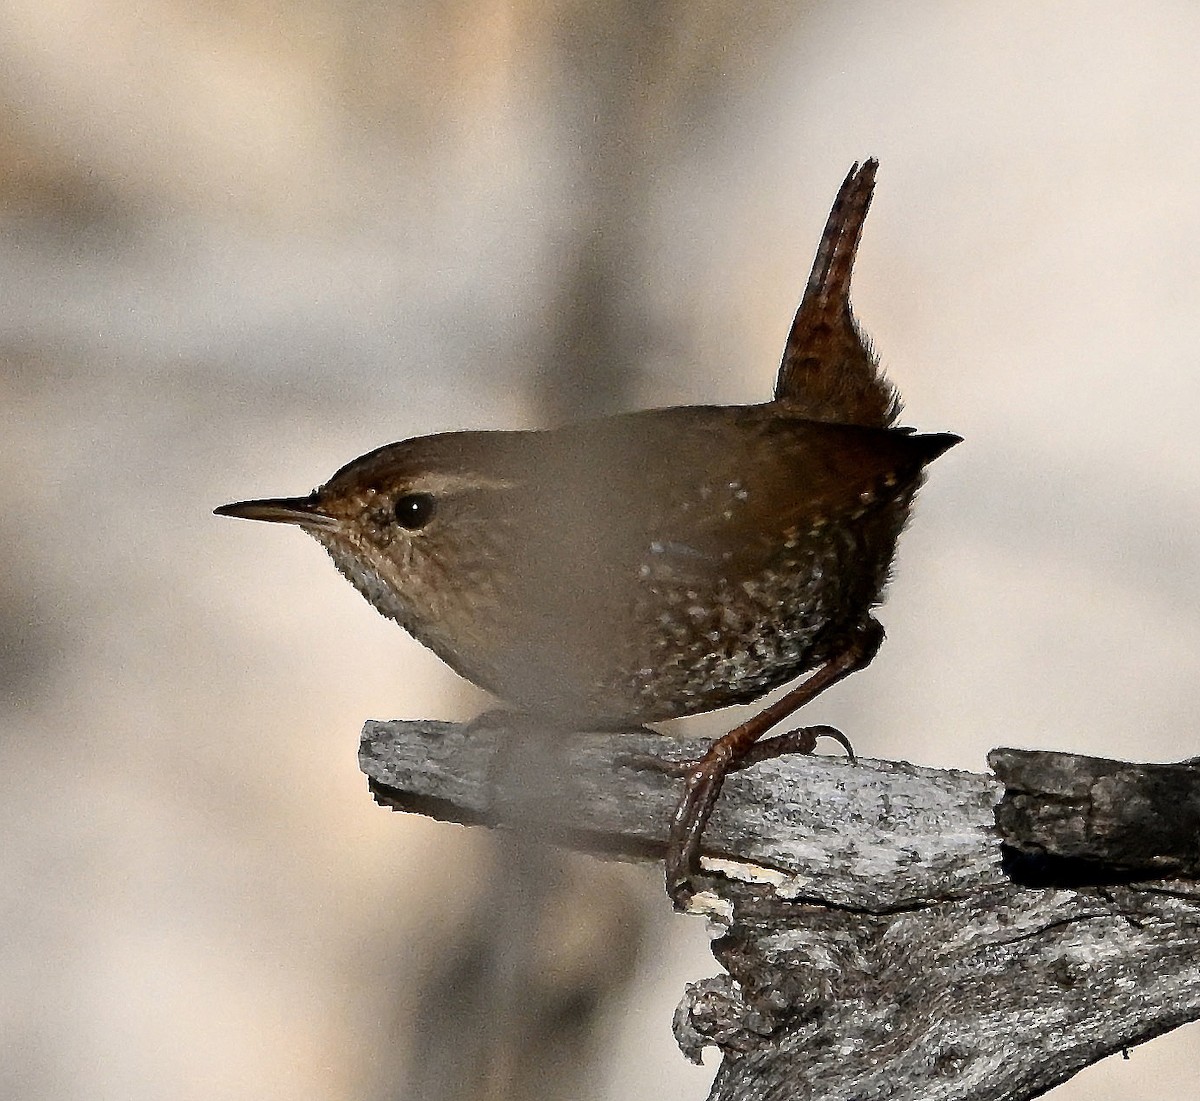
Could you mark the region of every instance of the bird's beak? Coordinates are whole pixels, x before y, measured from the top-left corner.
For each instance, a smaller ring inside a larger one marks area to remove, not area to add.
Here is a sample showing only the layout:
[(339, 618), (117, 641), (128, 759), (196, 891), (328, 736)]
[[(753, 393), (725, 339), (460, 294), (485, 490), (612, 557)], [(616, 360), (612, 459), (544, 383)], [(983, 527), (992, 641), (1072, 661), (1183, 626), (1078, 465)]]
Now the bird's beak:
[(233, 503), (221, 506), (213, 510), (216, 515), (228, 516), (270, 522), (294, 524), (305, 528), (327, 530), (338, 530), (341, 522), (323, 510), (314, 496), (299, 498), (281, 498), (256, 500)]

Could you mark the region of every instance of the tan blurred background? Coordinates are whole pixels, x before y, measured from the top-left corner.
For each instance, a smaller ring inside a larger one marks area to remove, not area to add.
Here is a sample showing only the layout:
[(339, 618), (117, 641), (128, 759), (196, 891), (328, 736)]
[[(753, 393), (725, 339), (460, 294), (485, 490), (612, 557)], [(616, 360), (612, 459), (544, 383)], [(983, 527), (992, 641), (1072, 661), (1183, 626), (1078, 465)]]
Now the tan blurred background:
[[(979, 770), (990, 746), (1014, 743), (1156, 760), (1200, 755), (1200, 78), (1200, 7), (1187, 3), (758, 4), (546, 2), (0, 0), (0, 777), (0, 1096), (24, 1099), (386, 1099), (455, 1097), (454, 1052), (470, 1052), (489, 1013), (472, 945), (495, 850), (487, 837), (374, 808), (356, 766), (357, 731), (365, 717), (470, 718), (486, 701), (369, 608), (298, 533), (212, 518), (211, 507), (242, 496), (305, 492), (354, 455), (395, 438), (450, 428), (524, 426), (577, 410), (765, 398), (832, 194), (851, 162), (873, 153), (883, 164), (858, 266), (856, 308), (907, 400), (907, 422), (967, 439), (932, 471), (882, 616), (891, 638), (872, 668), (821, 700), (811, 718), (847, 728), (862, 753)], [(701, 920), (671, 916), (654, 868), (614, 868), (579, 859), (553, 866), (530, 926), (546, 1060), (513, 1076), (595, 1100), (703, 1098), (714, 1068), (685, 1065), (669, 1034), (682, 984), (715, 972)], [(1055, 1097), (1142, 1099), (1197, 1090), (1196, 1031), (1187, 1028), (1084, 1073)], [(718, 732), (735, 721), (729, 713), (692, 720), (690, 730)], [(591, 912), (555, 900), (602, 896)]]

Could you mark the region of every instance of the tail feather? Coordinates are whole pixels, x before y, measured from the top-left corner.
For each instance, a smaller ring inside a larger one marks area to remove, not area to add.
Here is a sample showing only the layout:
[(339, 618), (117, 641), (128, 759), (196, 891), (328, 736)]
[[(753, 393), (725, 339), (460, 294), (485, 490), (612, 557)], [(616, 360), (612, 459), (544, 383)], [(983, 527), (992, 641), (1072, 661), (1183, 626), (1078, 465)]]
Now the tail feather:
[(872, 159), (853, 165), (834, 201), (814, 262), (808, 283), (788, 338), (777, 379), (775, 399), (799, 415), (828, 422), (887, 427), (895, 423), (901, 408), (898, 394), (879, 369), (877, 357), (855, 322), (850, 303), (850, 286), (854, 261), (873, 191), (878, 162)]

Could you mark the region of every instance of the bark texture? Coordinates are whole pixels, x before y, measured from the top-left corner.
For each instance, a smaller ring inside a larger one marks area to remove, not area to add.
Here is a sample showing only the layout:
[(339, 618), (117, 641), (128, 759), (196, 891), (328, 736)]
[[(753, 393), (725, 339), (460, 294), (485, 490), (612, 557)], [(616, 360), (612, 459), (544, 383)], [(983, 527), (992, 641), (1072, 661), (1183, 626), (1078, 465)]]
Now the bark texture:
[[(818, 757), (769, 760), (730, 777), (706, 835), (705, 879), (692, 907), (717, 923), (714, 954), (728, 973), (690, 985), (674, 1020), (677, 1039), (689, 1059), (714, 1044), (724, 1056), (710, 1098), (719, 1101), (813, 1098), (1019, 1099), (1033, 1097), (1104, 1057), (1200, 1017), (1200, 889), (1186, 878), (1197, 869), (1200, 770), (1188, 765), (1137, 765), (1075, 756), (1004, 749), (990, 755), (994, 776), (931, 769), (895, 762)], [(663, 852), (677, 781), (621, 764), (628, 754), (693, 755), (703, 744), (636, 733), (545, 742), (553, 766), (535, 807), (539, 837), (578, 849), (630, 859), (653, 859)], [(368, 722), (363, 733), (360, 762), (380, 803), (450, 821), (505, 826), (529, 816), (492, 797), (497, 730), (438, 723)]]

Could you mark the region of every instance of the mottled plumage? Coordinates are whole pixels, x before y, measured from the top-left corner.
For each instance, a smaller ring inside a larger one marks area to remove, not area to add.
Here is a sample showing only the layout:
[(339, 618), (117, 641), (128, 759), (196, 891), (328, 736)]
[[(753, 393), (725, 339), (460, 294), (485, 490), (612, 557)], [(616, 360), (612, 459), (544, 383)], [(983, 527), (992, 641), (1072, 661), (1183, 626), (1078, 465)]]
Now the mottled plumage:
[[(389, 445), (344, 467), (306, 502), (340, 524), (310, 529), (361, 593), (464, 676), (509, 702), (588, 729), (655, 721), (752, 700), (821, 663), (880, 598), (896, 539), (925, 464), (952, 443), (954, 438), (822, 423), (786, 415), (775, 406), (663, 408), (549, 431), (444, 434)], [(548, 677), (522, 660), (519, 640), (534, 630), (554, 631), (559, 675)], [(415, 493), (434, 498), (434, 514), (420, 530), (407, 531), (395, 522), (396, 502)], [(622, 623), (598, 654), (586, 653), (597, 615)], [(564, 560), (568, 546), (601, 540), (602, 554)], [(549, 681), (556, 698), (543, 698)]]

